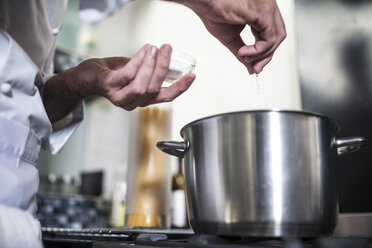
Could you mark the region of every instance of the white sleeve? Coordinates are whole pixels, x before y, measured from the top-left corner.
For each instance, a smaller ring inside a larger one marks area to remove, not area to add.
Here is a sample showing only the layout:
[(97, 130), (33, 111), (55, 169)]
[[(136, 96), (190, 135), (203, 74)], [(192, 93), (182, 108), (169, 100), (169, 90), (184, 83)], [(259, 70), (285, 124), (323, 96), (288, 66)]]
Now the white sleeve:
[(41, 229), (39, 221), (34, 217), (30, 214), (26, 212), (19, 209), (5, 206), (0, 204), (0, 247), (4, 247), (21, 248), (25, 247), (34, 248), (42, 248), (41, 233)]
[[(42, 148), (51, 151), (54, 155), (60, 150), (78, 127), (83, 119), (83, 105), (79, 106), (70, 113), (64, 118), (56, 123), (52, 124), (52, 132), (50, 135), (50, 123), (45, 111), (42, 101), (42, 94), (44, 83), (51, 75), (42, 75), (40, 71), (37, 73), (37, 67), (23, 50), (11, 36), (4, 31), (0, 31), (0, 46), (1, 50), (0, 57), (0, 73), (5, 65), (9, 66), (14, 64), (18, 67), (12, 66), (12, 75), (9, 70), (4, 73), (9, 79), (10, 90), (14, 91), (25, 92), (25, 94), (15, 94), (14, 97), (0, 97), (0, 115), (6, 118), (11, 119), (31, 128), (43, 141)], [(35, 74), (25, 73), (27, 65), (35, 70)], [(23, 67), (23, 73), (15, 73), (13, 68)], [(36, 93), (38, 88), (40, 95)], [(30, 124), (30, 119), (34, 122)]]
[(132, 0), (80, 0), (80, 7), (79, 16), (82, 21), (89, 22), (91, 23), (100, 21), (109, 16), (110, 16), (116, 12), (123, 6), (128, 2)]
[(83, 104), (82, 104), (76, 108), (62, 119), (52, 124), (52, 128), (53, 130), (49, 137), (45, 140), (44, 140), (42, 144), (42, 149), (50, 151), (53, 155), (57, 154), (72, 135), (77, 129), (80, 125), (83, 119), (84, 115), (84, 111)]

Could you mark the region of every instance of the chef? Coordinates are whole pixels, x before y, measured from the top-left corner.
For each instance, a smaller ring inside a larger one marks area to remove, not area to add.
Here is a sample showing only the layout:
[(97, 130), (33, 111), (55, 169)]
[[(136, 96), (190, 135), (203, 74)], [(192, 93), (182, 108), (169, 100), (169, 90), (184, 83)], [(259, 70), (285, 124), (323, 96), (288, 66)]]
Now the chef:
[[(117, 106), (129, 111), (136, 108), (162, 102), (171, 101), (187, 90), (195, 79), (195, 75), (187, 74), (168, 88), (160, 88), (167, 73), (172, 49), (170, 45), (165, 44), (159, 48), (151, 45), (144, 45), (133, 58), (117, 57), (87, 60), (76, 67), (53, 76), (53, 56), (56, 40), (67, 4), (67, 0), (0, 0), (0, 247), (42, 247), (40, 225), (35, 217), (36, 205), (35, 199), (38, 188), (38, 171), (37, 166), (39, 150), (43, 148), (55, 154), (59, 151), (76, 129), (83, 118), (82, 101), (89, 96), (98, 95), (104, 96)], [(176, 0), (195, 11), (202, 20), (209, 32), (221, 41), (247, 68), (249, 73), (259, 73), (271, 59), (275, 50), (285, 37), (285, 28), (275, 0), (242, 0), (238, 1), (218, 0)], [(81, 0), (81, 13), (96, 21), (115, 12), (127, 0)], [(247, 47), (240, 37), (240, 33), (248, 23), (256, 39), (256, 44)]]

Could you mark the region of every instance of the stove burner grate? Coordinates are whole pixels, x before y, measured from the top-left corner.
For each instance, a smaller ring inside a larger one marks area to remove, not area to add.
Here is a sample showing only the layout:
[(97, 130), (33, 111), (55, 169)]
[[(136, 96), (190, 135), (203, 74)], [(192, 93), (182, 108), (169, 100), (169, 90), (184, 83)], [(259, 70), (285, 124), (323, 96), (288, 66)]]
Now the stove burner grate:
[(256, 238), (238, 237), (225, 237), (213, 235), (196, 235), (191, 231), (187, 230), (183, 231), (163, 230), (124, 230), (102, 229), (83, 229), (43, 228), (43, 240), (45, 248), (57, 247), (82, 248), (122, 248), (135, 246), (141, 248), (163, 247), (168, 248), (176, 247), (179, 248), (229, 248), (292, 248), (372, 248), (372, 238), (354, 237), (347, 238), (341, 237), (322, 237), (314, 239), (287, 238), (281, 239)]

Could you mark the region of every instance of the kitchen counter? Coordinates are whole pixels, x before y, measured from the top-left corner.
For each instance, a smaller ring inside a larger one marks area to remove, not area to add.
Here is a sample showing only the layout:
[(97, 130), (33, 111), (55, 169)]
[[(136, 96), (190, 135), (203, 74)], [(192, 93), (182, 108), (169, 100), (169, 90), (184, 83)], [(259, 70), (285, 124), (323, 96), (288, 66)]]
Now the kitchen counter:
[(336, 228), (333, 235), (336, 236), (350, 237), (351, 236), (363, 236), (372, 237), (372, 213), (347, 213), (343, 214), (339, 214), (338, 220), (337, 223)]

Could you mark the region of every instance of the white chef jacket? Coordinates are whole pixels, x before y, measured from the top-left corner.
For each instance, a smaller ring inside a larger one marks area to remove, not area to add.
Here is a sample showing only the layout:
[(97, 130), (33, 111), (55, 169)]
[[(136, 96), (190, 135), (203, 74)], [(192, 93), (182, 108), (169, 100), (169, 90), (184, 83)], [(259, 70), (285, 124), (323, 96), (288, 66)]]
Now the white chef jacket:
[[(83, 118), (83, 107), (79, 106), (63, 119), (51, 125), (43, 105), (41, 94), (44, 82), (52, 75), (53, 69), (52, 63), (56, 39), (67, 4), (67, 0), (0, 0), (0, 247), (42, 247), (40, 225), (35, 216), (36, 210), (36, 195), (38, 188), (39, 178), (37, 166), (39, 151), (41, 147), (49, 150), (54, 154), (58, 152), (76, 129)], [(82, 0), (80, 16), (88, 20), (97, 21), (112, 13), (126, 2), (126, 0)]]

